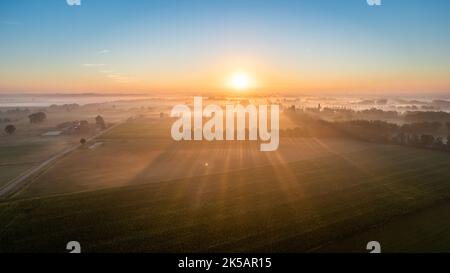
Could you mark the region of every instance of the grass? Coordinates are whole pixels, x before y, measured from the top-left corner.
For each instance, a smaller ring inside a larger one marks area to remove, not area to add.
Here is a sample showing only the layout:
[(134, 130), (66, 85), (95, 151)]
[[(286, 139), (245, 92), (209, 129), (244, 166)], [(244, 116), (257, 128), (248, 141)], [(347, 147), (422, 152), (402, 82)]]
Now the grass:
[(361, 252), (361, 243), (376, 240), (381, 244), (383, 250), (396, 253), (405, 252), (424, 252), (431, 253), (450, 252), (450, 219), (448, 216), (450, 213), (450, 202), (447, 201), (442, 204), (426, 208), (417, 212), (397, 218), (385, 225), (375, 227), (341, 240), (338, 240), (322, 247), (317, 251), (326, 252)]
[[(0, 252), (64, 252), (66, 243), (73, 240), (79, 241), (84, 252), (238, 252), (365, 251), (366, 242), (374, 240), (382, 241), (383, 251), (450, 251), (449, 243), (450, 225), (448, 218), (450, 191), (450, 156), (446, 153), (395, 146), (373, 144), (342, 139), (284, 138), (276, 153), (261, 153), (256, 142), (173, 142), (168, 135), (169, 121), (142, 118), (123, 124), (96, 140), (104, 143), (93, 150), (87, 148), (77, 150), (48, 169), (11, 200), (0, 203)], [(60, 148), (53, 142), (16, 142), (0, 150), (0, 161), (9, 166), (0, 166), (0, 178), (20, 172), (23, 163), (34, 161)]]
[[(48, 118), (46, 121), (40, 124), (30, 124), (27, 117), (22, 117), (19, 121), (10, 122), (17, 127), (17, 131), (11, 137), (0, 133), (0, 187), (27, 170), (61, 151), (65, 148), (78, 143), (81, 137), (87, 138), (89, 135), (67, 135), (55, 137), (43, 137), (42, 134), (50, 130), (55, 130), (55, 126), (63, 122), (84, 119), (88, 119), (91, 123), (95, 122), (94, 117), (99, 113), (95, 111), (73, 112), (60, 111), (56, 113), (52, 112), (47, 114)], [(116, 122), (124, 118), (124, 113), (102, 113), (108, 122)]]
[(93, 150), (87, 149), (81, 149), (62, 159), (55, 165), (42, 174), (38, 180), (32, 183), (19, 194), (20, 197), (31, 197), (74, 192), (165, 181), (235, 171), (263, 166), (282, 165), (291, 162), (345, 153), (369, 149), (378, 146), (358, 143), (350, 141), (330, 139), (319, 143), (317, 139), (305, 139), (285, 140), (277, 153), (264, 154), (260, 152), (258, 144), (245, 142), (187, 143), (178, 143), (162, 138), (143, 139), (117, 138), (112, 139), (102, 138), (102, 145)]
[(27, 140), (17, 140), (13, 143), (0, 144), (0, 186), (1, 186), (42, 161), (61, 150), (72, 142), (68, 139), (58, 139), (30, 138)]
[(118, 127), (111, 131), (105, 134), (100, 138), (108, 140), (127, 139), (152, 139), (160, 137), (166, 138), (170, 138), (170, 130), (173, 119), (163, 119), (163, 120), (151, 118), (141, 118), (136, 121), (127, 122)]
[[(239, 252), (243, 251), (284, 252), (311, 251), (368, 231), (377, 226), (386, 226), (398, 220), (395, 234), (409, 228), (411, 222), (401, 220), (426, 208), (446, 201), (450, 196), (450, 157), (444, 153), (393, 146), (371, 145), (364, 149), (344, 152), (334, 148), (328, 154), (269, 166), (256, 166), (220, 174), (211, 174), (175, 180), (92, 191), (12, 200), (0, 204), (0, 252), (33, 251), (64, 252), (67, 241), (78, 240), (86, 252), (138, 252)], [(428, 236), (422, 236), (417, 243), (400, 250), (417, 251), (430, 245)], [(352, 244), (355, 251), (365, 251), (366, 240), (375, 238), (364, 236)], [(321, 140), (316, 140), (314, 150), (331, 144)], [(423, 234), (433, 234), (434, 227), (430, 224), (424, 226)], [(439, 228), (448, 235), (449, 224)], [(387, 245), (384, 250), (398, 250)], [(141, 176), (142, 183), (146, 181), (146, 176)], [(443, 211), (434, 217), (443, 217)], [(92, 176), (98, 175), (93, 168)], [(56, 165), (54, 171), (62, 167)]]
[(12, 165), (0, 166), (0, 187), (6, 184), (7, 183), (12, 179), (18, 176), (22, 173), (32, 168), (33, 164), (20, 164), (18, 165)]

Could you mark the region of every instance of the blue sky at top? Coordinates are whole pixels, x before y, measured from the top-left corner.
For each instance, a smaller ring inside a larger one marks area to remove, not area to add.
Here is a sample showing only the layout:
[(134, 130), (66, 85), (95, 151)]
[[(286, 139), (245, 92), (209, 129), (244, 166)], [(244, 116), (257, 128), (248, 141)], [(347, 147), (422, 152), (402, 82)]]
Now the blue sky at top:
[[(266, 87), (294, 89), (298, 86), (314, 86), (308, 81), (319, 80), (321, 75), (331, 75), (328, 81), (333, 82), (338, 78), (359, 78), (363, 81), (390, 80), (395, 76), (424, 75), (423, 84), (439, 82), (437, 89), (445, 89), (444, 77), (450, 75), (450, 15), (450, 0), (382, 0), (382, 7), (369, 7), (365, 0), (142, 0), (83, 0), (80, 7), (69, 7), (65, 0), (1, 0), (0, 5), (0, 91), (19, 90), (34, 86), (38, 89), (70, 89), (70, 85), (45, 84), (54, 76), (72, 83), (82, 80), (96, 82), (94, 90), (102, 85), (101, 75), (86, 68), (85, 64), (96, 64), (106, 72), (115, 73), (118, 79), (132, 78), (138, 88), (182, 88), (183, 84), (192, 88), (200, 87), (199, 81), (211, 82), (206, 88), (213, 87), (221, 74), (236, 67), (253, 70), (263, 78), (268, 78)], [(76, 83), (72, 89), (79, 90), (90, 89)], [(172, 86), (174, 79), (180, 79), (180, 86)], [(19, 78), (26, 83), (21, 85)], [(382, 74), (378, 79), (376, 73)]]

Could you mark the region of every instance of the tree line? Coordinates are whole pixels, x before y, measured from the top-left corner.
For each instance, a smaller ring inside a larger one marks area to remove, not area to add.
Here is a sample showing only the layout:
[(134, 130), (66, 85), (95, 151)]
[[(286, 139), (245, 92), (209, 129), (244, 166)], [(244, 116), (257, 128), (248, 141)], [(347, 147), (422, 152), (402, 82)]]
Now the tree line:
[(292, 112), (311, 115), (328, 120), (382, 120), (386, 121), (411, 123), (418, 122), (450, 122), (450, 113), (439, 111), (407, 111), (403, 113), (395, 111), (387, 111), (375, 108), (360, 110), (359, 111), (346, 108), (333, 108), (327, 107), (321, 108), (320, 105), (316, 108), (307, 108), (299, 109), (293, 106), (287, 108), (285, 112)]
[[(377, 120), (373, 121), (367, 120), (334, 121), (327, 121), (309, 116), (305, 114), (298, 114), (294, 117), (297, 127), (280, 130), (280, 136), (289, 137), (345, 137), (360, 140), (379, 143), (389, 143), (408, 146), (436, 149), (450, 151), (450, 123), (430, 122), (424, 122), (410, 123), (401, 125)], [(445, 140), (442, 136), (442, 132), (447, 132), (448, 135)]]
[[(47, 116), (45, 112), (38, 112), (36, 113), (31, 114), (28, 116), (30, 124), (37, 124), (42, 123), (47, 120)], [(106, 122), (102, 116), (99, 115), (95, 117), (95, 119), (97, 128), (103, 130), (107, 128)], [(15, 133), (17, 129), (15, 125), (11, 124), (9, 124), (4, 127), (4, 131), (7, 135), (11, 135)], [(8, 120), (7, 118), (7, 122), (10, 122), (9, 118)]]

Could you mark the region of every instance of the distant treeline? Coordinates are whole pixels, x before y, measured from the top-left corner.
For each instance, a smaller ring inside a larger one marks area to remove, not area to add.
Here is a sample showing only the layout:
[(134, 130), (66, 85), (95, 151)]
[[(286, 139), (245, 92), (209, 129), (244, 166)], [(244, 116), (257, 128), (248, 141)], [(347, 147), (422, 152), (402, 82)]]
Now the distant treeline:
[(66, 111), (68, 112), (76, 110), (80, 108), (80, 106), (78, 104), (74, 103), (75, 104), (70, 104), (58, 105), (52, 104), (54, 105), (49, 106), (47, 110), (52, 111)]
[(293, 107), (287, 109), (287, 112), (307, 113), (327, 120), (380, 120), (398, 122), (404, 122), (408, 123), (415, 122), (450, 122), (450, 113), (439, 111), (408, 111), (403, 113), (395, 111), (386, 111), (375, 108), (357, 111), (355, 110), (343, 108), (314, 108), (296, 109)]
[(407, 122), (422, 122), (429, 121), (446, 122), (450, 122), (450, 113), (444, 112), (436, 112), (429, 111), (425, 112), (406, 112), (404, 116), (404, 120)]
[[(392, 143), (411, 146), (436, 149), (449, 150), (450, 128), (450, 122), (445, 123), (435, 122), (422, 122), (399, 125), (383, 121), (356, 120), (332, 122), (323, 120), (304, 114), (291, 115), (298, 125), (297, 127), (280, 130), (280, 136), (289, 137), (346, 137), (366, 141), (380, 143)], [(438, 135), (449, 135), (445, 140)]]

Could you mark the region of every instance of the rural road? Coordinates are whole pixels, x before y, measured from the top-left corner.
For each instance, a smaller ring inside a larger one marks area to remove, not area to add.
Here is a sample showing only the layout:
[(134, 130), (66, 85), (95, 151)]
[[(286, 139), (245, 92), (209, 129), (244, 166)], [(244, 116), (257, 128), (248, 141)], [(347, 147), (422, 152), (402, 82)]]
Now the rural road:
[[(3, 199), (11, 195), (28, 181), (28, 179), (32, 177), (38, 173), (45, 168), (49, 166), (61, 158), (72, 152), (82, 146), (81, 144), (77, 144), (66, 148), (58, 153), (54, 155), (42, 162), (40, 164), (29, 169), (15, 178), (6, 183), (3, 187), (0, 188), (0, 199)], [(110, 127), (105, 130), (98, 133), (88, 138), (87, 141), (91, 141), (109, 131), (122, 124), (124, 122), (120, 122)]]

